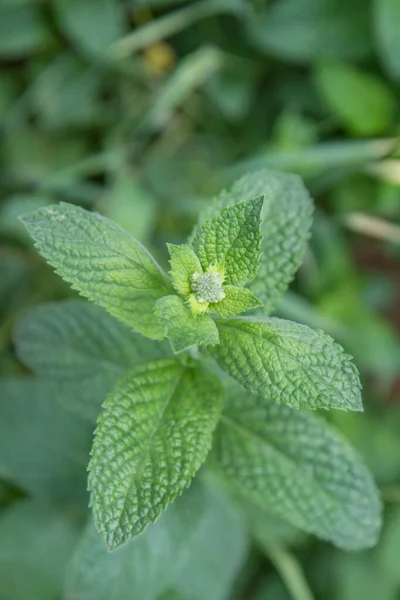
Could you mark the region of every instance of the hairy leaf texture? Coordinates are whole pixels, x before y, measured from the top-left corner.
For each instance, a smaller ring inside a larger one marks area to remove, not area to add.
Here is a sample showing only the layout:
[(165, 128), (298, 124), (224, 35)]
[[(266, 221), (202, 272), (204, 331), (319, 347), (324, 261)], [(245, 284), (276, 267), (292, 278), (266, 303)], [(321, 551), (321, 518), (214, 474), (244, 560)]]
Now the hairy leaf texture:
[(272, 312), (300, 265), (309, 239), (312, 221), (313, 205), (310, 197), (300, 177), (296, 175), (275, 172), (266, 169), (248, 174), (234, 183), (231, 188), (220, 193), (201, 214), (200, 220), (190, 239), (195, 239), (204, 221), (213, 219), (222, 209), (247, 199), (262, 195), (264, 199), (261, 215), (261, 252), (260, 265), (255, 279), (250, 283), (249, 287), (264, 305), (263, 311), (266, 315)]
[(104, 403), (104, 409), (99, 418), (89, 468), (89, 486), (96, 524), (105, 537), (108, 548), (113, 549), (141, 532), (147, 524), (156, 520), (163, 508), (183, 491), (204, 461), (211, 446), (212, 433), (217, 423), (222, 408), (223, 394), (218, 378), (213, 374), (203, 369), (185, 367), (176, 360), (166, 359), (147, 363), (135, 368), (124, 377), (114, 392)]
[(348, 354), (327, 334), (293, 322), (275, 318), (261, 317), (239, 317), (218, 321), (220, 345), (209, 349), (219, 365), (239, 383), (252, 392), (281, 403), (294, 407), (352, 410), (359, 411), (363, 410), (360, 390), (361, 386), (357, 370)]
[(207, 220), (198, 228), (193, 242), (193, 246), (204, 270), (211, 265), (219, 266), (224, 270), (226, 284), (242, 285), (254, 279), (259, 268), (261, 234), (260, 229), (261, 211), (263, 204), (263, 196), (251, 200), (247, 200), (225, 208), (211, 220)]
[(116, 224), (98, 214), (89, 212), (79, 207), (64, 202), (37, 210), (21, 217), (38, 250), (55, 269), (57, 273), (84, 296), (103, 307), (111, 314), (142, 334), (152, 339), (161, 339), (163, 329), (154, 314), (154, 304), (157, 299), (172, 292), (173, 287), (167, 276), (142, 244)]
[(370, 547), (376, 543), (381, 523), (381, 507), (378, 492), (370, 474), (357, 455), (335, 430), (314, 414), (307, 411), (297, 411), (276, 403), (262, 396), (254, 396), (237, 388), (228, 393), (229, 402), (216, 433), (213, 454), (224, 474), (239, 492), (260, 506), (283, 517), (295, 525), (346, 550), (355, 550)]

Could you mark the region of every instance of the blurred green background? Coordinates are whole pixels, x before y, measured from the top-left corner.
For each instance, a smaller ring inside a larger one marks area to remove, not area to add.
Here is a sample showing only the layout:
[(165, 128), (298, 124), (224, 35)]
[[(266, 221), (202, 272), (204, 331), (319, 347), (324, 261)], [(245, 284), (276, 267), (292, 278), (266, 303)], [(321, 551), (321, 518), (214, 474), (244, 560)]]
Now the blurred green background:
[[(15, 383), (15, 377), (27, 375), (13, 352), (12, 329), (23, 314), (38, 304), (75, 295), (36, 254), (17, 217), (38, 206), (63, 200), (103, 213), (123, 226), (150, 248), (166, 267), (165, 241), (181, 243), (189, 233), (200, 208), (223, 187), (249, 171), (267, 167), (301, 174), (315, 199), (316, 209), (312, 240), (299, 273), (280, 305), (277, 314), (329, 332), (354, 356), (363, 378), (365, 414), (329, 413), (329, 417), (356, 446), (375, 475), (385, 503), (385, 527), (377, 549), (348, 555), (305, 535), (298, 536), (273, 522), (266, 527), (226, 588), (206, 600), (326, 600), (395, 600), (400, 598), (400, 234), (400, 0), (41, 0), (0, 0), (0, 376), (0, 587), (0, 600), (55, 600), (63, 598), (64, 568), (74, 547), (76, 531), (57, 521), (57, 510), (73, 515), (75, 498), (69, 481), (57, 480), (47, 452), (37, 453), (36, 441), (54, 427), (70, 446), (80, 427), (53, 408), (51, 386), (45, 399), (35, 387)], [(14, 443), (21, 456), (14, 457)]]

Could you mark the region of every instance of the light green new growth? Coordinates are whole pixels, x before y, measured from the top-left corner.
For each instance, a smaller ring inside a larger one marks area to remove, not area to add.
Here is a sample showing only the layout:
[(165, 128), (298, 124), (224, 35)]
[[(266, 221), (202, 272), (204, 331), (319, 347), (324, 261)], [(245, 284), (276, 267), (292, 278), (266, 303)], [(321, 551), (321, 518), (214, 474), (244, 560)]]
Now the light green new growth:
[(165, 327), (165, 335), (169, 337), (173, 350), (177, 353), (197, 344), (209, 345), (213, 346), (219, 343), (219, 338), (217, 326), (211, 317), (206, 314), (201, 314), (194, 316), (182, 299), (177, 296), (166, 296), (157, 301), (155, 310), (159, 320)]
[(167, 244), (168, 249), (171, 257), (170, 263), (171, 267), (170, 273), (173, 281), (173, 284), (178, 293), (184, 296), (189, 296), (192, 292), (191, 276), (196, 272), (202, 273), (200, 261), (192, 249), (187, 245), (179, 245)]
[(163, 328), (159, 323), (154, 313), (154, 304), (157, 299), (172, 292), (173, 288), (168, 278), (142, 244), (114, 223), (99, 215), (70, 204), (62, 203), (39, 209), (21, 218), (40, 252), (62, 277), (84, 296), (107, 309), (110, 313), (130, 326), (135, 330), (152, 339), (159, 339), (163, 337)]
[(198, 230), (193, 242), (193, 246), (203, 268), (205, 270), (212, 264), (224, 273), (224, 279), (227, 284), (242, 285), (252, 280), (257, 273), (259, 267), (261, 235), (260, 233), (261, 211), (263, 203), (263, 196), (250, 200), (246, 200), (235, 205), (224, 209), (216, 216), (212, 220), (204, 222)]
[(89, 488), (97, 528), (104, 534), (109, 549), (115, 548), (131, 537), (138, 535), (149, 523), (155, 521), (164, 507), (183, 491), (204, 461), (211, 446), (212, 433), (219, 419), (224, 396), (218, 378), (204, 369), (183, 367), (177, 360), (166, 359), (147, 363), (133, 368), (121, 381), (114, 392), (105, 402), (98, 423), (89, 466)]
[(253, 501), (259, 506), (283, 517), (295, 525), (346, 550), (356, 550), (372, 546), (376, 543), (381, 523), (381, 503), (371, 475), (350, 446), (330, 427), (320, 418), (306, 411), (295, 411), (261, 396), (254, 396), (230, 385), (228, 392), (229, 402), (216, 433), (212, 452), (224, 474), (240, 493)]
[(361, 386), (357, 370), (350, 358), (331, 337), (319, 331), (315, 331), (306, 326), (276, 318), (258, 317), (242, 317), (218, 322), (220, 344), (210, 351), (219, 365), (237, 381), (252, 392), (296, 408), (302, 407), (312, 409), (323, 408), (362, 411)]
[(254, 294), (248, 289), (229, 285), (224, 287), (223, 290), (225, 295), (224, 299), (216, 304), (211, 303), (209, 306), (210, 310), (217, 312), (220, 316), (225, 318), (230, 316), (239, 314), (248, 311), (248, 310), (262, 306), (262, 304)]
[(265, 170), (249, 173), (233, 184), (231, 188), (220, 193), (201, 215), (200, 224), (195, 229), (190, 239), (195, 240), (203, 223), (216, 217), (224, 208), (234, 206), (241, 201), (263, 195), (264, 200), (261, 215), (261, 226), (260, 265), (257, 274), (249, 286), (263, 304), (265, 314), (270, 314), (301, 264), (309, 237), (312, 221), (313, 205), (310, 197), (300, 177), (290, 174), (276, 172), (265, 169)]

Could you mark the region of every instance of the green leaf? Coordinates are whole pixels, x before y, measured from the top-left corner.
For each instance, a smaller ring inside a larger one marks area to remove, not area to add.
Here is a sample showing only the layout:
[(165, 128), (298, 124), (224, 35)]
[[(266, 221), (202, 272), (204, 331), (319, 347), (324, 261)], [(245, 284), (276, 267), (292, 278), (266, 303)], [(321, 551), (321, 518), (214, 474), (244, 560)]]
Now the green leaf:
[(268, 7), (264, 14), (258, 15), (253, 19), (251, 31), (253, 41), (262, 49), (277, 56), (286, 61), (292, 61), (298, 63), (307, 63), (312, 60), (321, 58), (358, 60), (370, 55), (373, 48), (370, 29), (370, 15), (366, 9), (365, 0), (297, 0), (281, 0)]
[(320, 331), (315, 331), (304, 325), (276, 318), (256, 317), (240, 317), (218, 322), (220, 345), (209, 349), (218, 364), (238, 382), (253, 393), (261, 395), (278, 403), (283, 403), (296, 408), (358, 410), (363, 410), (358, 372), (351, 359), (331, 337)]
[[(248, 174), (236, 181), (230, 189), (222, 192), (202, 213), (200, 223), (207, 219), (211, 219), (225, 207), (230, 206), (247, 198), (264, 195), (262, 214), (261, 231), (262, 236), (260, 268), (256, 277), (248, 286), (264, 305), (263, 313), (269, 314), (276, 305), (301, 263), (308, 242), (312, 220), (313, 205), (310, 197), (300, 178), (296, 175), (279, 173), (265, 169)], [(193, 235), (197, 234), (197, 226)]]
[(38, 504), (30, 500), (17, 502), (0, 516), (0, 536), (2, 542), (0, 546), (0, 565), (1, 597), (8, 600), (53, 600), (61, 596), (65, 566), (71, 555), (79, 536), (79, 527), (65, 517), (55, 512), (47, 506)]
[(123, 11), (119, 3), (112, 0), (86, 0), (82, 2), (78, 0), (55, 0), (56, 15), (65, 34), (76, 46), (80, 50), (92, 57), (102, 56), (109, 46), (120, 38), (125, 33)]
[(163, 331), (154, 314), (154, 304), (157, 299), (171, 292), (173, 288), (168, 278), (146, 249), (133, 237), (111, 221), (95, 213), (91, 213), (79, 207), (65, 203), (60, 203), (23, 216), (22, 220), (27, 228), (38, 250), (55, 269), (57, 273), (84, 296), (102, 306), (111, 314), (127, 324), (135, 330), (152, 339), (162, 338)]
[(155, 312), (160, 321), (165, 327), (165, 334), (170, 340), (173, 351), (177, 353), (197, 344), (208, 346), (218, 344), (219, 341), (218, 330), (212, 318), (207, 314), (203, 314), (193, 315), (191, 311), (182, 299), (177, 296), (167, 296), (157, 301)]
[(390, 75), (397, 81), (400, 79), (400, 5), (398, 0), (375, 0), (374, 5), (375, 10), (374, 21), (378, 46), (378, 50), (383, 61)]
[(248, 310), (262, 306), (262, 304), (254, 294), (249, 289), (232, 286), (224, 286), (225, 299), (215, 304), (210, 303), (209, 308), (225, 318), (234, 315), (245, 312)]
[(5, 59), (13, 60), (23, 58), (31, 53), (46, 48), (51, 41), (51, 37), (46, 26), (46, 22), (41, 13), (40, 7), (36, 6), (22, 6), (18, 7), (12, 6), (0, 6), (0, 56)]
[(219, 484), (211, 479), (206, 486), (207, 504), (202, 521), (191, 541), (190, 552), (187, 552), (178, 574), (175, 578), (173, 588), (192, 600), (227, 600), (233, 597), (236, 591), (235, 583), (237, 576), (247, 557), (248, 545), (248, 536), (244, 520), (225, 492), (221, 488)]
[(199, 259), (193, 251), (188, 245), (179, 245), (167, 244), (171, 259), (170, 261), (171, 269), (170, 273), (172, 278), (175, 289), (181, 294), (185, 296), (190, 295), (192, 291), (190, 277), (195, 272), (202, 273), (202, 268)]
[(0, 380), (0, 476), (26, 491), (34, 498), (57, 506), (86, 509), (87, 505), (86, 480), (86, 472), (92, 435), (92, 426), (66, 411), (56, 400), (60, 392), (58, 383), (28, 379), (22, 380)]
[(165, 359), (148, 363), (135, 368), (122, 380), (114, 392), (106, 401), (98, 422), (89, 469), (89, 487), (97, 528), (104, 534), (108, 548), (113, 549), (141, 532), (147, 524), (156, 520), (163, 508), (184, 490), (205, 459), (211, 446), (212, 433), (218, 421), (223, 401), (223, 394), (217, 377), (205, 370), (184, 368), (178, 361)]
[(373, 74), (344, 63), (327, 63), (318, 67), (316, 71), (316, 83), (329, 109), (350, 132), (356, 135), (373, 136), (387, 132), (392, 123), (396, 106), (396, 99), (391, 90), (384, 80)]
[[(187, 491), (167, 508), (154, 525), (150, 524), (142, 534), (111, 553), (107, 552), (104, 542), (93, 526), (88, 527), (75, 553), (67, 579), (65, 600), (126, 600), (131, 597), (143, 600), (158, 600), (165, 590), (178, 589), (185, 590), (191, 580), (191, 589), (187, 597), (193, 600), (225, 600), (231, 588), (234, 578), (246, 555), (247, 539), (243, 523), (224, 495), (216, 492), (196, 479)], [(224, 552), (229, 547), (229, 553)]]
[(228, 406), (221, 419), (213, 446), (213, 454), (225, 475), (237, 491), (263, 508), (282, 516), (294, 525), (334, 544), (342, 549), (353, 550), (369, 547), (376, 543), (381, 523), (381, 506), (377, 489), (369, 472), (352, 449), (335, 430), (314, 414), (306, 411), (296, 411), (260, 396), (253, 396), (237, 388), (230, 390)]
[(56, 398), (69, 403), (66, 407), (93, 421), (97, 418), (101, 404), (111, 392), (123, 373), (136, 364), (171, 354), (168, 342), (152, 342), (132, 332), (129, 328), (109, 315), (102, 308), (82, 300), (67, 300), (62, 302), (52, 303), (40, 306), (27, 313), (19, 322), (14, 332), (14, 343), (19, 358), (37, 375), (44, 378), (56, 380), (67, 393)]
[(197, 231), (193, 243), (194, 249), (204, 270), (211, 265), (221, 267), (225, 274), (225, 282), (229, 284), (242, 285), (252, 280), (256, 275), (259, 268), (260, 248), (261, 237), (260, 233), (261, 211), (263, 204), (263, 196), (250, 200), (246, 200), (225, 208), (216, 216), (212, 220), (204, 222)]

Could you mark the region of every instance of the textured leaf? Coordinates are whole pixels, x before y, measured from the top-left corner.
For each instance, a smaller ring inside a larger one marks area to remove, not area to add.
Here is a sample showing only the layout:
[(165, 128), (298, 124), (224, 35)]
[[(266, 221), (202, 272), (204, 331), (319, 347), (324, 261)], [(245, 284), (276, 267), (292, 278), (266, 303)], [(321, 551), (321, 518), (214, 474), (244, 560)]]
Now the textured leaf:
[(381, 516), (380, 500), (371, 475), (346, 441), (320, 418), (306, 411), (294, 411), (264, 398), (250, 395), (237, 388), (229, 393), (229, 402), (216, 433), (213, 453), (225, 475), (239, 492), (259, 505), (283, 517), (300, 528), (332, 542), (339, 547), (348, 550), (365, 548), (375, 544), (380, 530)]
[(16, 503), (1, 515), (0, 522), (0, 564), (1, 598), (5, 600), (52, 600), (61, 596), (65, 566), (71, 555), (79, 535), (79, 529), (76, 524), (71, 522), (45, 505), (43, 506), (32, 501), (27, 500)]
[(258, 393), (269, 399), (295, 407), (352, 410), (363, 410), (358, 372), (351, 359), (331, 337), (320, 331), (314, 331), (306, 326), (276, 318), (256, 317), (240, 317), (218, 322), (220, 345), (209, 349), (218, 364), (238, 382), (253, 393)]
[(154, 304), (157, 299), (171, 292), (173, 288), (167, 277), (144, 247), (133, 237), (111, 221), (95, 213), (91, 213), (79, 207), (64, 203), (60, 203), (25, 215), (22, 219), (38, 250), (63, 278), (84, 296), (107, 309), (110, 313), (144, 335), (153, 339), (162, 338), (162, 328), (158, 323), (154, 313)]
[(168, 342), (153, 342), (133, 333), (129, 328), (105, 312), (102, 308), (82, 300), (67, 300), (62, 302), (43, 305), (27, 313), (20, 321), (14, 333), (14, 342), (18, 356), (33, 372), (41, 377), (55, 380), (70, 393), (60, 395), (59, 399), (68, 401), (66, 408), (76, 411), (83, 416), (92, 420), (97, 418), (100, 406), (112, 390), (124, 372), (136, 364), (171, 354)]
[(215, 304), (211, 303), (209, 306), (210, 310), (216, 311), (223, 317), (227, 317), (245, 312), (250, 309), (262, 306), (262, 304), (249, 289), (232, 286), (224, 286), (225, 299)]
[(193, 315), (191, 311), (182, 299), (177, 296), (167, 296), (157, 301), (155, 311), (160, 321), (165, 327), (165, 335), (169, 337), (173, 350), (177, 353), (197, 344), (202, 345), (213, 345), (218, 344), (219, 339), (218, 334), (218, 330), (212, 318), (206, 314)]
[(190, 280), (190, 276), (196, 272), (201, 273), (202, 271), (201, 265), (198, 258), (191, 248), (187, 245), (179, 245), (167, 244), (171, 259), (170, 261), (171, 269), (170, 273), (172, 278), (175, 289), (182, 295), (187, 296), (192, 292)]
[(86, 509), (87, 505), (86, 480), (86, 472), (92, 435), (92, 426), (66, 411), (57, 401), (57, 397), (60, 393), (58, 383), (33, 380), (11, 380), (0, 380), (0, 476), (23, 489), (36, 499), (59, 506)]
[[(183, 594), (182, 598), (216, 600), (225, 600), (237, 571), (246, 555), (247, 541), (243, 523), (224, 496), (195, 480), (187, 491), (166, 509), (154, 525), (149, 525), (143, 534), (111, 553), (107, 552), (103, 541), (93, 526), (88, 527), (75, 554), (67, 580), (65, 600), (126, 600), (130, 599), (151, 600), (160, 600), (160, 594), (167, 589), (187, 589), (187, 579), (192, 580), (192, 587), (189, 594)], [(230, 549), (229, 555), (223, 552), (226, 548)]]
[(205, 370), (184, 368), (178, 361), (165, 359), (148, 363), (135, 368), (122, 380), (113, 394), (106, 401), (97, 427), (90, 465), (89, 485), (96, 523), (99, 530), (104, 534), (108, 547), (112, 549), (140, 533), (148, 523), (155, 521), (164, 507), (181, 493), (204, 461), (211, 446), (212, 433), (219, 418), (223, 400), (223, 394), (217, 377)]
[(204, 270), (211, 265), (220, 266), (224, 269), (226, 283), (231, 284), (242, 285), (252, 280), (257, 273), (259, 267), (260, 247), (261, 238), (260, 231), (260, 216), (263, 203), (263, 196), (250, 200), (246, 200), (225, 208), (210, 221), (205, 221), (197, 231), (193, 243), (194, 249)]
[(230, 189), (222, 192), (202, 213), (200, 223), (207, 219), (211, 219), (223, 209), (247, 198), (264, 195), (262, 214), (261, 232), (262, 236), (260, 268), (256, 277), (249, 286), (264, 305), (263, 312), (268, 313), (274, 308), (300, 265), (304, 254), (310, 233), (313, 207), (311, 199), (300, 178), (295, 175), (279, 173), (267, 170), (252, 172), (238, 180)]
[(382, 59), (387, 68), (388, 72), (398, 81), (400, 78), (400, 5), (398, 0), (375, 0), (374, 4), (375, 8), (375, 15), (374, 22), (379, 51)]
[(384, 133), (389, 129), (393, 119), (396, 106), (396, 99), (389, 86), (377, 76), (362, 69), (358, 69), (345, 63), (327, 63), (316, 69), (316, 83), (329, 109), (350, 132), (356, 135), (372, 136)]

